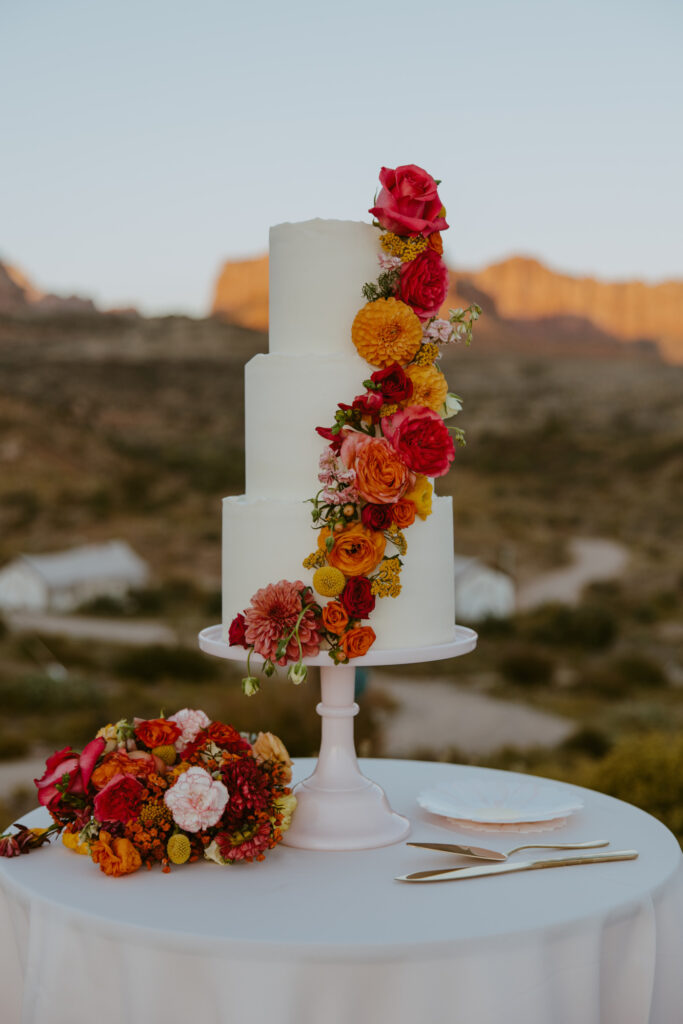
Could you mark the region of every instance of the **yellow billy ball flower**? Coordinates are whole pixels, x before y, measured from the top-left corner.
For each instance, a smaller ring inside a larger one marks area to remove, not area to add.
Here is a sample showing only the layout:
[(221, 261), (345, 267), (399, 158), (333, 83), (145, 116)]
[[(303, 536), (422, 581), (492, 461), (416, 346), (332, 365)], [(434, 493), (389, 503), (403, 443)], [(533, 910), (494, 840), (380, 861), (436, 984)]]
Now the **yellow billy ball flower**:
[(172, 765), (175, 763), (177, 754), (175, 747), (171, 744), (163, 744), (152, 749), (152, 753), (157, 756), (168, 765)]
[(312, 582), (315, 590), (323, 597), (335, 597), (342, 593), (346, 583), (346, 579), (342, 571), (332, 566), (326, 566), (318, 569), (314, 574)]
[(185, 864), (191, 855), (191, 845), (189, 839), (183, 833), (176, 833), (169, 838), (167, 845), (167, 854), (171, 862), (177, 865)]

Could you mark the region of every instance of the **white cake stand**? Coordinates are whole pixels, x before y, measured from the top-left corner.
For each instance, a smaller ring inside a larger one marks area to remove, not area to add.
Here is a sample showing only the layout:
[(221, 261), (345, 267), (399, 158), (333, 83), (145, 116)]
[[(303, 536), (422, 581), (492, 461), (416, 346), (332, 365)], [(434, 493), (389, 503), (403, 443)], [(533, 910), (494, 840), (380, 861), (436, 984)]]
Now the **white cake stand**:
[[(355, 669), (359, 667), (426, 662), (456, 657), (470, 652), (476, 647), (477, 633), (465, 627), (455, 626), (452, 640), (443, 644), (413, 648), (373, 651), (345, 665), (334, 666), (326, 652), (303, 660), (307, 665), (321, 666), (321, 700), (316, 709), (322, 720), (321, 744), (317, 764), (313, 774), (296, 786), (297, 808), (292, 823), (283, 840), (286, 845), (314, 850), (351, 850), (378, 847), (401, 841), (410, 833), (410, 821), (392, 810), (383, 789), (360, 773), (355, 751), (353, 719), (360, 709), (354, 698)], [(206, 653), (230, 660), (246, 662), (246, 653), (242, 647), (230, 647), (222, 638), (222, 627), (218, 625), (203, 629), (199, 635), (199, 647)], [(259, 664), (264, 659), (252, 654), (252, 660)]]

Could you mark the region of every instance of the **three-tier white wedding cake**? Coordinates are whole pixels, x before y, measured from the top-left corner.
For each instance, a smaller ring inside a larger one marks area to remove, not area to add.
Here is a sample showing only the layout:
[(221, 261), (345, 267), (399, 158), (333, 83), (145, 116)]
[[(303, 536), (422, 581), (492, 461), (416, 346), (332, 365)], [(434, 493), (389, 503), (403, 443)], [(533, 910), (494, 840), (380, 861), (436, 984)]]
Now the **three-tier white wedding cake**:
[[(246, 607), (257, 590), (278, 579), (310, 581), (312, 573), (302, 567), (303, 558), (316, 548), (318, 533), (312, 529), (311, 505), (306, 502), (319, 491), (318, 462), (326, 444), (314, 428), (331, 423), (338, 402), (351, 402), (373, 370), (357, 353), (351, 338), (352, 322), (363, 302), (362, 286), (378, 277), (379, 232), (368, 223), (315, 219), (307, 222), (279, 224), (270, 230), (270, 316), (269, 353), (255, 356), (245, 368), (245, 420), (246, 480), (245, 495), (223, 499), (223, 631), (226, 641), (231, 620)], [(371, 618), (378, 651), (449, 642), (454, 632), (453, 537), (451, 497), (433, 497), (432, 514), (410, 526), (399, 597), (380, 600)]]

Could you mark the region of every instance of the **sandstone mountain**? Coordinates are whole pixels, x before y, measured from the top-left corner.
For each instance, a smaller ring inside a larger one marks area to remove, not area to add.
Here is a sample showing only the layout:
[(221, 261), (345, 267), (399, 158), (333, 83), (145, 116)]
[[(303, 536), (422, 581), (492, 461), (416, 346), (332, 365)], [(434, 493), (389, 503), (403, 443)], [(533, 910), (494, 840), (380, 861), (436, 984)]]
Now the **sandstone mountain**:
[(22, 271), (4, 262), (0, 262), (0, 314), (20, 315), (28, 313), (46, 315), (65, 313), (94, 313), (97, 309), (92, 301), (75, 295), (66, 297), (42, 292), (32, 283)]
[[(589, 350), (621, 347), (625, 351), (643, 351), (655, 343), (662, 357), (671, 362), (683, 362), (683, 281), (676, 280), (650, 285), (639, 281), (605, 282), (588, 277), (574, 277), (554, 271), (534, 259), (516, 256), (475, 272), (464, 270), (451, 270), (451, 288), (445, 308), (477, 301), (487, 314), (477, 333), (487, 347), (545, 351), (550, 344), (556, 351), (576, 348), (578, 354), (587, 354)], [(265, 330), (268, 323), (268, 260), (266, 256), (252, 260), (225, 262), (215, 285), (212, 313), (244, 326)]]

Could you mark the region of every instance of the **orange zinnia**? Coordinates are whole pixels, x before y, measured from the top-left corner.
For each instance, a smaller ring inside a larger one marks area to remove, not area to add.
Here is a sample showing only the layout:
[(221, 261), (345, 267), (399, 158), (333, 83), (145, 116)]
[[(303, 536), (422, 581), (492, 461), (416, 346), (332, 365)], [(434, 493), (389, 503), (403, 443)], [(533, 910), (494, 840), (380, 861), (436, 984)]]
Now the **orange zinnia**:
[(389, 298), (367, 303), (357, 314), (352, 325), (352, 340), (359, 354), (372, 366), (385, 367), (394, 362), (405, 365), (412, 359), (421, 345), (422, 335), (422, 325), (413, 310), (406, 304), (394, 298)]
[(433, 365), (422, 365), (412, 364), (405, 369), (406, 375), (413, 381), (413, 392), (409, 404), (427, 407), (437, 412), (445, 402), (448, 392), (448, 384), (444, 374)]
[[(386, 540), (382, 533), (370, 530), (360, 523), (356, 523), (339, 533), (333, 534), (334, 543), (327, 555), (328, 563), (342, 571), (346, 577), (365, 575), (373, 570), (383, 556), (386, 545)], [(319, 534), (318, 545), (321, 549), (326, 550), (326, 541), (330, 534), (329, 528), (325, 527)]]

